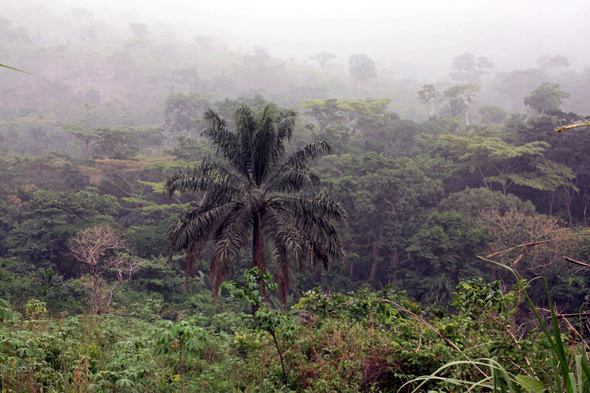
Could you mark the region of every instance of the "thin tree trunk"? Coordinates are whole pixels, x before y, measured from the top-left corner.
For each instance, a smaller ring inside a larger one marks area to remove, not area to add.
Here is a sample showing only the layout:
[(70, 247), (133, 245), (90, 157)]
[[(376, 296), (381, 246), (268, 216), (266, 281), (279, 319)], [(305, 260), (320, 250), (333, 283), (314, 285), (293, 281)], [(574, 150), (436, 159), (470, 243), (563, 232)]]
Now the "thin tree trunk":
[(185, 393), (185, 389), (183, 377), (183, 368), (182, 357), (182, 353), (183, 345), (180, 346), (179, 354), (179, 358), (180, 374), (182, 390), (183, 393)]
[(553, 207), (555, 198), (555, 195), (556, 191), (554, 190), (551, 196), (551, 198), (549, 202), (549, 216), (552, 216)]
[(563, 185), (565, 200), (566, 206), (568, 211), (569, 227), (573, 227), (573, 219), (571, 211), (571, 207), (573, 196), (573, 190), (565, 185)]
[(397, 282), (397, 265), (399, 261), (399, 254), (397, 250), (395, 250), (393, 254), (391, 259), (393, 271), (393, 285), (395, 286)]
[(287, 380), (287, 375), (281, 350), (280, 349), (274, 330), (271, 332), (277, 351), (279, 355), (282, 367), (283, 373), (285, 387), (286, 386), (288, 385)]
[(382, 241), (383, 229), (383, 225), (381, 224), (378, 229), (377, 238), (377, 239), (373, 244), (373, 262), (371, 268), (369, 280), (371, 282), (373, 282), (375, 278), (376, 269), (378, 262), (379, 257), (380, 255), (380, 251), (379, 246), (381, 245)]
[(100, 308), (100, 298), (99, 277), (93, 274), (94, 278), (93, 288), (94, 294), (94, 313), (96, 316), (99, 312)]

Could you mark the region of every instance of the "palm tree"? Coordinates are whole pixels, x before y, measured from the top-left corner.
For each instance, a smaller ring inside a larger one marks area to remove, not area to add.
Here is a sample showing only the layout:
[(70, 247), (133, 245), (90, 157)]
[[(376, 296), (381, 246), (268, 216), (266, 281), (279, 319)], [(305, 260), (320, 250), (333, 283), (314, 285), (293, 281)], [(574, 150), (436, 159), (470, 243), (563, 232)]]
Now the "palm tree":
[(230, 265), (247, 245), (251, 235), (252, 264), (265, 273), (267, 259), (272, 265), (282, 301), (286, 302), (290, 279), (290, 263), (307, 261), (311, 267), (320, 262), (327, 268), (331, 260), (344, 258), (338, 227), (347, 221), (347, 214), (340, 204), (332, 200), (327, 194), (309, 192), (320, 184), (318, 175), (309, 169), (308, 163), (320, 155), (332, 151), (328, 142), (313, 142), (287, 155), (287, 144), (291, 139), (297, 114), (294, 110), (281, 110), (271, 103), (256, 111), (245, 105), (239, 106), (235, 113), (235, 131), (230, 131), (225, 120), (210, 108), (203, 116), (210, 126), (202, 134), (211, 140), (217, 149), (217, 155), (205, 157), (192, 174), (177, 173), (168, 179), (166, 186), (169, 193), (180, 192), (204, 193), (201, 201), (193, 204), (191, 209), (183, 213), (169, 231), (170, 257), (174, 251), (186, 250), (187, 281), (195, 262), (210, 239), (215, 243), (210, 269), (214, 294), (217, 294)]

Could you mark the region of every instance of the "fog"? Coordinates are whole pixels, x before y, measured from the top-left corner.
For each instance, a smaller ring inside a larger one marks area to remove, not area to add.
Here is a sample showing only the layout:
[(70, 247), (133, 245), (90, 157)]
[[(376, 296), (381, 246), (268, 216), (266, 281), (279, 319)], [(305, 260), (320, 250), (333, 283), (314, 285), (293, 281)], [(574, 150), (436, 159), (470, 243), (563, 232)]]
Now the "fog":
[(183, 1), (177, 0), (148, 2), (136, 0), (101, 1), (47, 1), (43, 2), (4, 0), (0, 14), (33, 31), (35, 22), (29, 11), (39, 3), (51, 10), (66, 12), (75, 7), (85, 7), (93, 12), (92, 20), (104, 21), (123, 28), (132, 22), (144, 23), (152, 29), (169, 30), (190, 41), (196, 34), (217, 36), (231, 50), (251, 51), (254, 46), (265, 46), (272, 56), (284, 59), (293, 58), (304, 61), (314, 53), (326, 51), (337, 55), (335, 61), (344, 64), (352, 53), (364, 52), (376, 60), (380, 69), (389, 69), (396, 77), (426, 80), (434, 80), (447, 73), (453, 57), (465, 52), (493, 59), (495, 66), (494, 72), (535, 67), (537, 58), (545, 54), (560, 54), (568, 58), (573, 69), (581, 69), (590, 63), (590, 48), (587, 43), (590, 29), (586, 16), (590, 14), (590, 2), (585, 1), (461, 0), (380, 1), (376, 0), (352, 1), (301, 0), (294, 2), (259, 0), (250, 1), (224, 0)]

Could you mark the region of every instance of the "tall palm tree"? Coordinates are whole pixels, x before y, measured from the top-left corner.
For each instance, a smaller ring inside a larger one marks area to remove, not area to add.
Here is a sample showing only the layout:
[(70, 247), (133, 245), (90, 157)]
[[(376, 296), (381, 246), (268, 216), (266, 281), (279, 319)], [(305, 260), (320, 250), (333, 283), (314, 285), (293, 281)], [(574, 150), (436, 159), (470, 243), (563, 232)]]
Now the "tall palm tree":
[(290, 264), (307, 261), (311, 266), (320, 262), (327, 268), (331, 260), (344, 258), (338, 227), (347, 222), (347, 215), (343, 207), (324, 193), (309, 192), (319, 186), (319, 177), (307, 167), (310, 161), (332, 149), (327, 142), (314, 142), (287, 155), (287, 145), (292, 136), (297, 113), (293, 110), (281, 110), (271, 103), (256, 111), (245, 105), (239, 106), (235, 113), (235, 131), (229, 130), (226, 121), (211, 109), (203, 115), (209, 126), (203, 134), (217, 146), (217, 155), (205, 157), (192, 174), (178, 173), (169, 178), (166, 185), (169, 193), (180, 192), (204, 193), (200, 203), (193, 203), (192, 208), (181, 215), (169, 232), (170, 252), (186, 250), (187, 276), (209, 239), (215, 242), (210, 271), (213, 282), (213, 290), (216, 295), (232, 261), (239, 257), (241, 250), (246, 247), (251, 235), (252, 267), (256, 266), (265, 273), (267, 260), (271, 263), (282, 301), (286, 302), (290, 279)]

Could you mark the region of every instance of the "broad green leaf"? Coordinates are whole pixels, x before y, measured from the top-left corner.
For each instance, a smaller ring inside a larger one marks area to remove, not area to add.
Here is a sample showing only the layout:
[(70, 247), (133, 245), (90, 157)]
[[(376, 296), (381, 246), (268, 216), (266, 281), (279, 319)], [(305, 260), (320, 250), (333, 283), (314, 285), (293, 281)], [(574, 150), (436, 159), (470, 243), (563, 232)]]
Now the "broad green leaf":
[(520, 374), (515, 377), (515, 378), (519, 385), (524, 388), (527, 392), (542, 393), (546, 390), (542, 383), (529, 376)]

